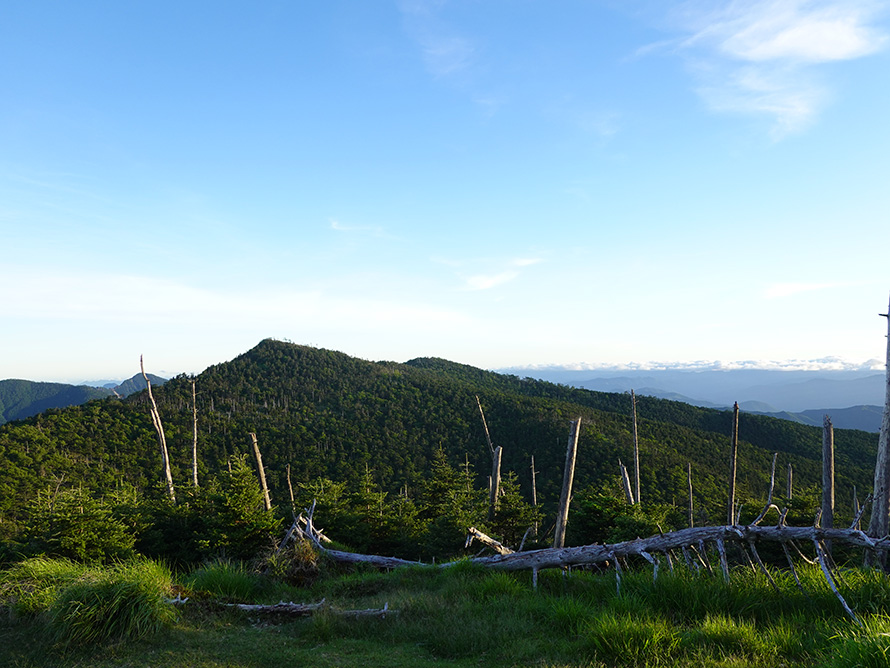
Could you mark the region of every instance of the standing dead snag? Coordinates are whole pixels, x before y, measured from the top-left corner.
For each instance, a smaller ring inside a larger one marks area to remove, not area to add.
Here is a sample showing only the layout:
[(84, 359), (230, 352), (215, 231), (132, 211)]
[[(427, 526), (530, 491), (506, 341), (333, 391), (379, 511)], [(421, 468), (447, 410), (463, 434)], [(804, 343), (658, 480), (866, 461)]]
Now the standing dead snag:
[(626, 502), (630, 505), (634, 505), (634, 497), (627, 469), (621, 460), (619, 458), (619, 469), (621, 480)]
[(570, 503), (574, 472), (581, 421), (580, 415), (577, 420), (573, 421), (568, 441), (563, 485), (555, 529), (553, 548), (563, 548), (565, 539), (565, 533)]
[(739, 406), (735, 401), (733, 411), (733, 418), (731, 440), (731, 451), (728, 504), (727, 513), (727, 525), (731, 525), (735, 524), (735, 489), (738, 445), (738, 434)]
[(164, 432), (157, 406), (152, 393), (150, 381), (144, 369), (143, 358), (140, 354), (140, 369), (143, 377), (146, 383), (148, 396), (150, 401), (150, 413), (153, 425), (157, 433), (160, 447), (167, 491), (171, 501), (175, 503), (175, 492), (173, 484), (168, 451)]
[(193, 441), (192, 456), (193, 485), (196, 489), (199, 485), (198, 480), (197, 443), (198, 439), (197, 416), (196, 399), (196, 379), (192, 379), (191, 382), (192, 404), (193, 412)]
[(490, 478), (489, 493), (490, 497), (488, 519), (490, 520), (494, 519), (498, 503), (498, 498), (500, 494), (500, 476), (502, 453), (502, 448), (499, 446), (495, 447), (492, 443), (483, 410), (477, 394), (476, 399), (482, 420), (487, 443), (492, 457), (492, 473)]
[(271, 502), (260, 451), (255, 433), (251, 432), (249, 434), (251, 438), (254, 453), (257, 464), (259, 478), (264, 496), (264, 507), (266, 511), (271, 510)]
[(638, 504), (641, 502), (640, 489), (640, 475), (639, 448), (636, 405), (635, 393), (631, 389), (633, 426), (634, 465), (634, 498), (632, 503)]
[[(531, 459), (531, 473), (532, 495), (532, 503), (534, 508), (537, 508), (536, 477), (537, 472), (535, 469), (534, 457), (532, 454)], [(538, 521), (536, 520), (534, 524), (534, 535), (537, 536), (538, 532)]]
[(835, 475), (834, 446), (834, 434), (831, 420), (828, 415), (824, 415), (823, 424), (823, 480), (821, 526), (825, 528), (833, 528), (835, 504), (834, 479)]
[(689, 528), (693, 528), (693, 488), (692, 479), (691, 462), (687, 462), (688, 499), (688, 522)]
[[(882, 538), (888, 535), (888, 525), (890, 525), (890, 307), (888, 313), (879, 315), (888, 319), (888, 329), (885, 378), (886, 376), (885, 401), (875, 469), (873, 494), (874, 498), (871, 519), (868, 530), (869, 535), (876, 538)], [(878, 556), (881, 567), (886, 564), (886, 552), (880, 552)]]

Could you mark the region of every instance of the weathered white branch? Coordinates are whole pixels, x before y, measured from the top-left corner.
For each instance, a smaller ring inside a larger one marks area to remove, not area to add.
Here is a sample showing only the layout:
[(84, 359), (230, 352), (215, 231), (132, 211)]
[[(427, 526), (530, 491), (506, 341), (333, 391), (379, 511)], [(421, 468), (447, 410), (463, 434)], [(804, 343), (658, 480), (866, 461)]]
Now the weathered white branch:
[(390, 610), (387, 602), (381, 610), (373, 608), (356, 610), (341, 610), (330, 607), (323, 598), (319, 603), (307, 604), (299, 604), (291, 602), (281, 602), (272, 605), (252, 604), (222, 604), (226, 607), (234, 608), (248, 613), (261, 614), (295, 616), (309, 616), (322, 610), (339, 616), (356, 617), (367, 617), (371, 616), (384, 618), (387, 614), (398, 614), (398, 610)]
[(481, 543), (494, 550), (499, 554), (510, 554), (514, 552), (513, 550), (487, 535), (474, 527), (470, 527), (465, 545), (465, 549), (470, 547), (474, 539), (477, 540)]

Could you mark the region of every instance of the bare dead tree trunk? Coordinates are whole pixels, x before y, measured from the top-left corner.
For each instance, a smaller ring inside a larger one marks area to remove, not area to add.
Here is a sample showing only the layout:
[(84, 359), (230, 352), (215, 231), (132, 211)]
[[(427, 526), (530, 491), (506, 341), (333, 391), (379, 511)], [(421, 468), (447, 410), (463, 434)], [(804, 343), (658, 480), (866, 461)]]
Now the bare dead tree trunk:
[(494, 447), (492, 443), (484, 414), (479, 397), (476, 395), (477, 406), (478, 406), (482, 420), (484, 430), (488, 446), (491, 454), (493, 455), (494, 451)]
[(834, 448), (834, 435), (832, 422), (829, 416), (825, 415), (823, 421), (823, 479), (821, 524), (822, 528), (833, 528), (833, 522), (835, 506), (834, 479), (835, 475)]
[(568, 443), (565, 466), (563, 485), (555, 529), (553, 548), (560, 548), (564, 546), (566, 525), (568, 517), (577, 451), (577, 446), (580, 433), (581, 417), (579, 416), (577, 420), (572, 422)]
[[(531, 473), (532, 493), (532, 497), (533, 507), (537, 509), (536, 479), (536, 475), (537, 473), (535, 469), (534, 457), (532, 454), (531, 459)], [(539, 522), (535, 521), (534, 526), (534, 535), (537, 536), (538, 530), (538, 523)]]
[(622, 485), (626, 501), (629, 505), (634, 505), (634, 497), (627, 468), (619, 458), (619, 466)]
[(687, 467), (688, 495), (688, 524), (690, 529), (694, 526), (693, 515), (693, 488), (692, 479), (691, 462), (688, 462)]
[(787, 472), (787, 499), (790, 501), (793, 497), (793, 466), (789, 462)]
[(640, 489), (640, 475), (639, 448), (636, 405), (635, 392), (631, 390), (632, 405), (633, 427), (634, 463), (634, 498), (632, 503), (638, 504), (641, 502)]
[(251, 432), (249, 435), (251, 437), (253, 449), (257, 465), (259, 478), (264, 497), (264, 507), (266, 511), (271, 511), (271, 502), (265, 474), (260, 451), (255, 433)]
[(476, 394), (476, 399), (482, 420), (487, 443), (492, 457), (492, 473), (490, 478), (489, 491), (490, 500), (489, 505), (488, 520), (494, 519), (497, 508), (500, 491), (500, 475), (502, 452), (502, 448), (493, 445), (479, 397)]
[(193, 418), (193, 438), (192, 459), (193, 485), (196, 489), (199, 485), (198, 480), (198, 469), (197, 450), (198, 434), (197, 419), (196, 396), (196, 379), (192, 379), (191, 383)]
[[(286, 469), (289, 494), (292, 511), (292, 515), (296, 518), (296, 507), (294, 495), (292, 486), (291, 477), (291, 466), (288, 462)], [(406, 498), (407, 496), (407, 485), (406, 487)]]
[(498, 499), (500, 492), (500, 474), (502, 454), (502, 446), (496, 446), (493, 453), (492, 462), (492, 471), (490, 489), (489, 520), (493, 520), (498, 508)]
[(733, 411), (733, 418), (731, 440), (731, 451), (728, 504), (727, 513), (727, 525), (733, 525), (735, 522), (734, 512), (735, 506), (735, 489), (737, 462), (738, 442), (738, 431), (739, 409), (738, 403), (735, 401)]
[(176, 501), (167, 446), (164, 432), (157, 406), (152, 393), (150, 381), (144, 369), (143, 356), (140, 354), (140, 369), (143, 377), (146, 383), (148, 396), (150, 401), (150, 413), (153, 425), (158, 436), (162, 459), (162, 463), (168, 495), (173, 503)]
[[(873, 502), (871, 519), (868, 529), (868, 535), (877, 538), (882, 538), (888, 535), (888, 524), (890, 524), (890, 307), (888, 313), (879, 315), (888, 319), (888, 335), (887, 339), (885, 404), (882, 419), (874, 477)], [(882, 569), (886, 564), (886, 552), (879, 552), (878, 559)]]
[[(852, 509), (854, 518), (859, 517), (860, 506), (858, 498), (857, 489), (854, 484), (853, 489)], [(857, 520), (853, 528), (860, 530), (860, 524)]]

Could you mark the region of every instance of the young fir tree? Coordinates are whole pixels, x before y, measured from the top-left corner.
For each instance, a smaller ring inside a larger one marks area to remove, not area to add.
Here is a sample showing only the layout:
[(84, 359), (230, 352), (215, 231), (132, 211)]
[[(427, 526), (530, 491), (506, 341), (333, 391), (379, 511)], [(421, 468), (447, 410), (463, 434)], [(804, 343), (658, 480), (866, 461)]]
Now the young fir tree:
[(502, 543), (514, 549), (518, 548), (527, 531), (541, 521), (541, 514), (539, 509), (533, 506), (522, 496), (516, 472), (510, 471), (501, 480), (501, 494), (498, 508), (493, 521), (489, 527), (494, 536), (498, 537)]
[(467, 528), (484, 523), (487, 509), (486, 491), (474, 488), (472, 469), (468, 464), (462, 471), (451, 466), (444, 451), (440, 449), (434, 453), (430, 477), (422, 486), (417, 516), (426, 524), (422, 541), (424, 550), (427, 556), (444, 557), (460, 554), (465, 541)]

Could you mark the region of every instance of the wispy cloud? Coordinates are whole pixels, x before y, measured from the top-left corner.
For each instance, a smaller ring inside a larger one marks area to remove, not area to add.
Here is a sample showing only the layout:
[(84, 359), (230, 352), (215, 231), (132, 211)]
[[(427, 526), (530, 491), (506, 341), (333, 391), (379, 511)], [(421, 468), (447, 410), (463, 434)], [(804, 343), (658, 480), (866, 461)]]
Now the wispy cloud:
[(331, 218), (330, 223), (330, 228), (335, 231), (346, 232), (361, 233), (371, 235), (377, 237), (381, 237), (385, 236), (385, 232), (384, 227), (368, 225), (355, 225), (345, 224)]
[(495, 274), (484, 274), (469, 276), (465, 278), (465, 287), (469, 290), (485, 290), (493, 288), (511, 281), (520, 276), (518, 271), (513, 270), (511, 271), (506, 271)]
[(445, 4), (444, 0), (404, 0), (400, 5), (406, 30), (410, 36), (419, 45), (426, 68), (435, 76), (443, 77), (455, 74), (468, 68), (473, 61), (475, 46), (470, 40), (451, 29), (439, 18), (439, 13)]
[[(818, 79), (818, 65), (861, 58), (884, 48), (889, 40), (877, 21), (888, 5), (885, 0), (736, 0), (730, 1), (699, 0), (681, 5), (671, 19), (687, 35), (672, 44), (673, 50), (687, 55), (698, 82), (697, 91), (714, 111), (761, 115), (773, 118), (773, 136), (777, 138), (807, 128), (830, 97), (830, 88)], [(664, 49), (669, 43), (662, 42), (652, 48)]]
[(489, 271), (467, 275), (461, 275), (465, 290), (472, 291), (488, 290), (502, 285), (512, 281), (519, 277), (522, 269), (543, 262), (541, 258), (530, 258), (516, 258), (506, 261), (483, 261), (488, 265), (494, 265), (500, 270), (491, 272)]

